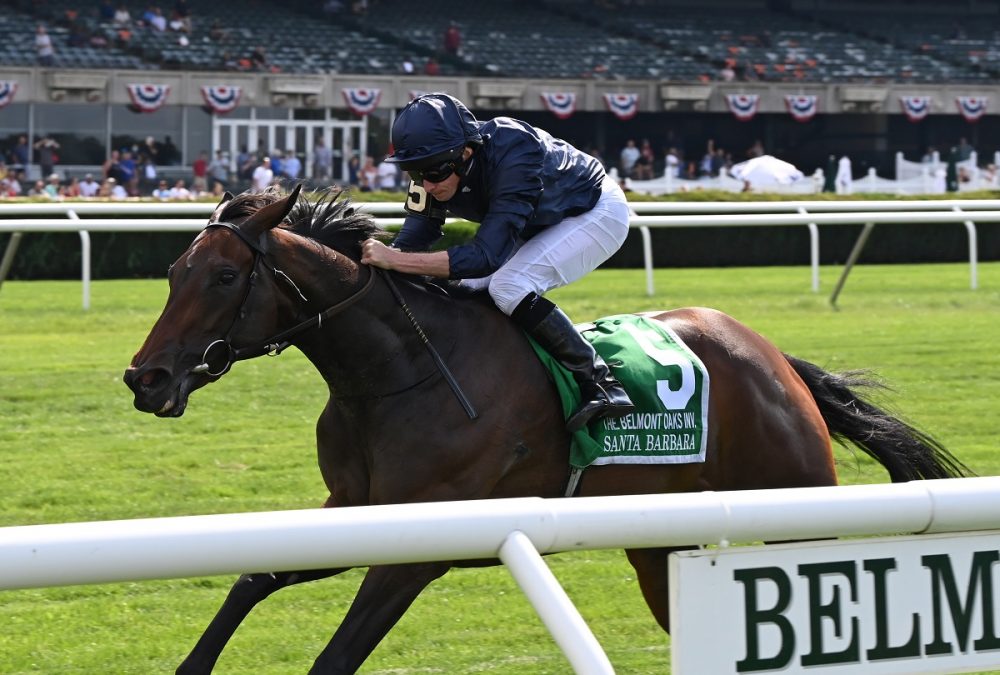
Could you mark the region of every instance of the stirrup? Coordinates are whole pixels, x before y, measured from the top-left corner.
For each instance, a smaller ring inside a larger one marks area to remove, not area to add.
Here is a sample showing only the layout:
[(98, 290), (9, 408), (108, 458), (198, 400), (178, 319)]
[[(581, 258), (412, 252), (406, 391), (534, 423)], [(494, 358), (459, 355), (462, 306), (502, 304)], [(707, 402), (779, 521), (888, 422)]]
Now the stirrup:
[(566, 427), (569, 432), (573, 433), (587, 426), (592, 420), (603, 417), (621, 417), (633, 411), (635, 407), (622, 386), (615, 381), (604, 383), (611, 386), (603, 386), (597, 383), (593, 383), (595, 391), (593, 396), (587, 397), (567, 420)]

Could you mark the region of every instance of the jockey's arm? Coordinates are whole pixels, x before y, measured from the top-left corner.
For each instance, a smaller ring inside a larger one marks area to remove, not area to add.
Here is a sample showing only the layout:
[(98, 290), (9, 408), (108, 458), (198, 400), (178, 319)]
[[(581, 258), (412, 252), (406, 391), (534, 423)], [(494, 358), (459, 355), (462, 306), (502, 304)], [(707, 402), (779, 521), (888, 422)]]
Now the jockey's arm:
[(385, 269), (389, 269), (408, 274), (423, 275), (448, 279), (450, 270), (449, 255), (447, 251), (426, 252), (407, 252), (392, 248), (375, 239), (368, 239), (362, 245), (362, 263)]

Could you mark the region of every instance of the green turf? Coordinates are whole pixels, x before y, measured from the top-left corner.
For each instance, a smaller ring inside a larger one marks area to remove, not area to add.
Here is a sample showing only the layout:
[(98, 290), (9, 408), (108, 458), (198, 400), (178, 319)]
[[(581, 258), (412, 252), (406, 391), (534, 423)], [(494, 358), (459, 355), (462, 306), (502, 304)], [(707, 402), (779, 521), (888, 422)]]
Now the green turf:
[[(0, 461), (4, 477), (0, 525), (316, 507), (325, 495), (315, 466), (313, 424), (324, 401), (324, 385), (297, 351), (240, 364), (219, 383), (195, 393), (185, 417), (166, 421), (135, 412), (120, 376), (161, 309), (166, 293), (165, 281), (100, 281), (93, 283), (91, 311), (81, 311), (79, 282), (7, 282), (0, 291)], [(996, 405), (1000, 397), (1000, 358), (996, 338), (1000, 324), (1000, 263), (980, 265), (980, 290), (968, 289), (968, 265), (862, 266), (854, 271), (834, 312), (826, 301), (839, 270), (823, 268), (823, 293), (810, 292), (808, 268), (656, 270), (656, 297), (646, 297), (643, 271), (603, 270), (551, 296), (577, 321), (623, 311), (706, 305), (726, 311), (772, 339), (781, 349), (834, 370), (874, 367), (894, 388), (891, 407), (945, 443), (980, 475), (1000, 475)], [(194, 643), (224, 595), (232, 579), (216, 577), (0, 593), (0, 673), (170, 673)], [(363, 673), (568, 673), (570, 668), (505, 569), (455, 571), (429, 588), (370, 658)], [(285, 590), (263, 603), (240, 630), (218, 664), (217, 673), (304, 673), (342, 618), (362, 574), (354, 571), (337, 578)], [(668, 671), (669, 642), (652, 621), (639, 594), (632, 571), (618, 550), (557, 555), (547, 559), (622, 674)], [(885, 473), (868, 460), (837, 451), (844, 483), (885, 482)]]

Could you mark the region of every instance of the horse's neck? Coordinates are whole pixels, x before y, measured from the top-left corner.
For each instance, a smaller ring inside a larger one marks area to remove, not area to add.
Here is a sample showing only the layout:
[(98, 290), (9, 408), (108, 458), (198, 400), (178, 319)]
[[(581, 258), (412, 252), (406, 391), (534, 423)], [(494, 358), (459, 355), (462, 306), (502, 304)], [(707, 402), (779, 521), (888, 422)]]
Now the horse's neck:
[(458, 335), (469, 335), (485, 315), (495, 321), (498, 310), (476, 301), (457, 301), (422, 289), (399, 279), (396, 283), (407, 305), (409, 315), (394, 297), (384, 278), (375, 278), (369, 291), (364, 290), (372, 274), (384, 275), (341, 254), (317, 257), (312, 265), (304, 268), (301, 256), (296, 257), (295, 268), (300, 277), (294, 280), (309, 301), (307, 308), (297, 320), (313, 315), (359, 294), (364, 294), (345, 310), (325, 320), (320, 329), (308, 331), (295, 341), (297, 346), (310, 360), (327, 382), (335, 396), (345, 398), (377, 397), (400, 392), (416, 386), (437, 374), (434, 362), (428, 357), (427, 348), (409, 317), (414, 318), (439, 353), (446, 358), (458, 348)]

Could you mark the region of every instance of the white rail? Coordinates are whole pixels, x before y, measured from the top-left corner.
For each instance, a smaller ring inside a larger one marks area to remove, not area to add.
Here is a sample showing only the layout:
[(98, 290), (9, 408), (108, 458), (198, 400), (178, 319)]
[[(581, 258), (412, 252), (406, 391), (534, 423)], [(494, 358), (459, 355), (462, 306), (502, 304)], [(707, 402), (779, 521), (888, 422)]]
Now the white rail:
[(1000, 477), (915, 481), (903, 484), (563, 499), (531, 498), (377, 506), (25, 526), (0, 528), (0, 588), (9, 589), (224, 574), (250, 570), (287, 570), (500, 557), (509, 567), (578, 672), (612, 673), (602, 650), (538, 554), (607, 548), (638, 548), (906, 533), (938, 533), (996, 529), (1000, 520)]
[[(638, 202), (630, 204), (633, 214), (630, 224), (641, 232), (648, 295), (654, 295), (653, 274), (654, 263), (649, 228), (661, 227), (808, 226), (810, 234), (810, 265), (813, 292), (819, 290), (819, 225), (864, 225), (865, 229), (859, 238), (831, 299), (834, 303), (872, 228), (877, 224), (910, 224), (961, 223), (967, 229), (971, 290), (978, 288), (978, 255), (976, 223), (1000, 222), (1000, 200), (948, 200), (902, 201), (883, 200), (879, 201), (822, 202), (797, 201), (781, 202), (664, 202)], [(90, 263), (89, 232), (176, 232), (201, 230), (214, 205), (207, 203), (103, 203), (0, 204), (0, 232), (80, 232), (82, 251), (83, 308), (89, 308)], [(393, 203), (358, 203), (359, 208), (374, 214), (382, 227), (402, 224), (403, 217), (388, 218), (384, 216), (401, 213), (401, 205)], [(0, 267), (0, 285), (9, 269), (20, 238), (12, 238)], [(135, 216), (164, 215), (199, 216), (203, 218), (139, 218)], [(109, 214), (128, 218), (93, 217)], [(40, 218), (45, 215), (59, 215), (63, 218)], [(10, 216), (34, 216), (30, 218), (14, 218)]]

